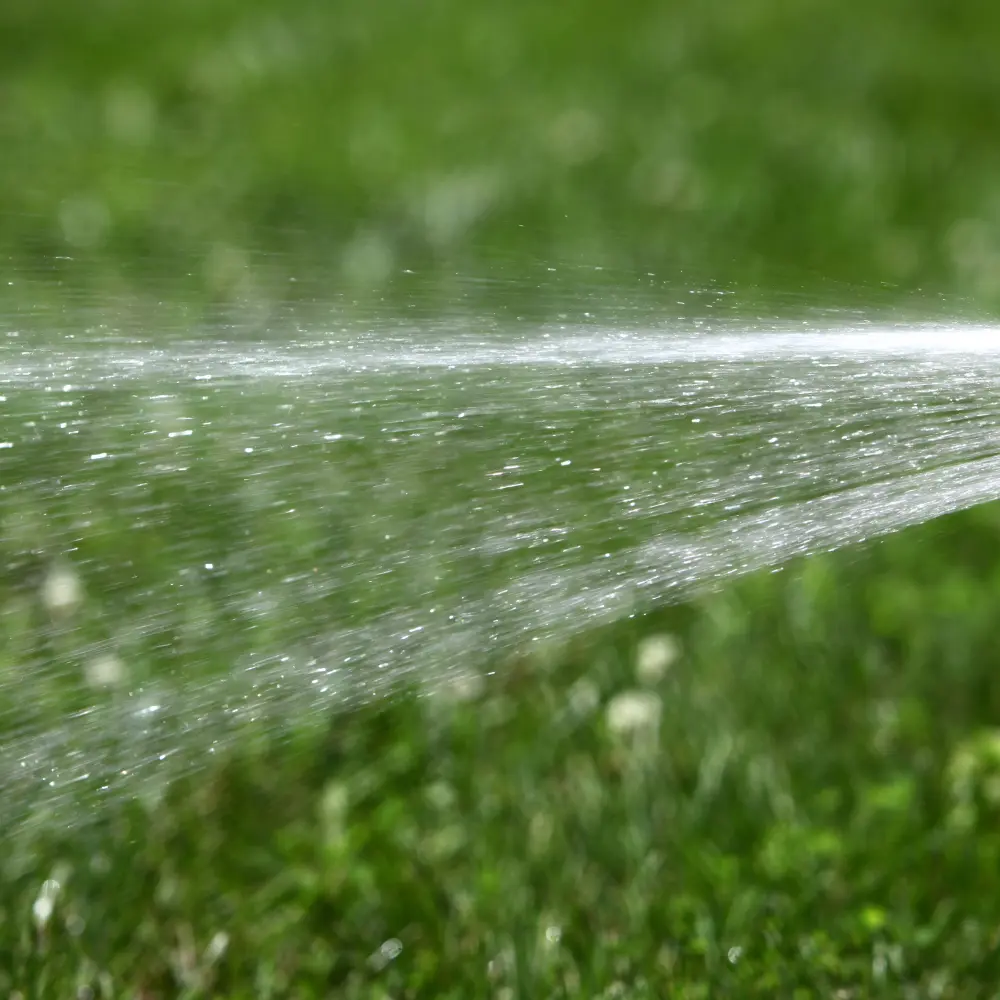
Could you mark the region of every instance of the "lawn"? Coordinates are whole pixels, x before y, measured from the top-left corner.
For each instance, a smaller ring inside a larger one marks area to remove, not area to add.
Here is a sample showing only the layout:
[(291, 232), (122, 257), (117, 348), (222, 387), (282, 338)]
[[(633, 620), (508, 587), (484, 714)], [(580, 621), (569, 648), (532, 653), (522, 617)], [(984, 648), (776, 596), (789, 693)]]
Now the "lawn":
[(67, 820), (37, 817), (11, 839), (3, 861), (3, 986), (30, 995), (163, 996), (993, 996), (997, 973), (1000, 735), (996, 729), (997, 513), (991, 508), (914, 529), (862, 550), (798, 561), (781, 573), (755, 575), (701, 600), (585, 635), (558, 649), (510, 663), (479, 682), (376, 701), (299, 732), (282, 728), (241, 744), (224, 759), (130, 802), (117, 796)]
[[(870, 540), (599, 616), (578, 590), (660, 525), (628, 513), (619, 493), (668, 455), (674, 471), (664, 502), (692, 532), (721, 513), (689, 505), (709, 487), (676, 471), (688, 460), (738, 463), (767, 419), (765, 390), (712, 382), (723, 443), (712, 447), (640, 406), (660, 393), (657, 372), (558, 371), (546, 386), (500, 361), (441, 376), (391, 367), (339, 376), (278, 371), (282, 351), (402, 353), (411, 346), (504, 346), (509, 331), (693, 329), (897, 318), (989, 317), (1000, 301), (996, 11), (969, 2), (645, 3), (352, 2), (180, 1), (169, 6), (47, 0), (0, 8), (0, 832), (0, 998), (393, 997), (1000, 997), (1000, 508), (992, 503)], [(910, 439), (944, 457), (992, 419), (981, 362), (967, 359), (963, 397), (917, 391), (920, 434), (877, 426), (882, 414), (905, 420), (894, 396), (851, 418), (882, 436), (889, 479), (908, 467)], [(551, 580), (572, 614), (512, 641), (534, 611), (525, 582)], [(496, 524), (533, 526), (564, 513), (575, 535), (501, 550)], [(531, 475), (530, 488), (481, 505), (485, 471)], [(458, 616), (437, 643), (416, 633), (441, 600)], [(781, 429), (817, 448), (816, 425), (791, 415)], [(766, 500), (777, 509), (804, 496), (802, 484)], [(578, 457), (597, 454), (604, 464), (595, 480)], [(675, 367), (662, 373), (663, 396), (682, 379)]]

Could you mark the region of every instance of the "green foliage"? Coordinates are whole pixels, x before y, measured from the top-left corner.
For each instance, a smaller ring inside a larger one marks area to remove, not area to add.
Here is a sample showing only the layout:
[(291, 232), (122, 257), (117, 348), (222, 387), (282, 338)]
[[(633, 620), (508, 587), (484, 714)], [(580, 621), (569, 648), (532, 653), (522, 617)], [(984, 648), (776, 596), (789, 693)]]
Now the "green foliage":
[[(501, 670), (479, 694), (406, 696), (339, 716), (301, 742), (262, 742), (175, 783), (157, 806), (113, 802), (72, 836), (44, 826), (14, 840), (5, 860), (0, 933), (0, 984), (27, 995), (84, 984), (98, 996), (576, 996), (843, 995), (988, 996), (996, 976), (995, 901), (1000, 890), (1000, 835), (997, 831), (996, 636), (984, 613), (1000, 596), (993, 566), (964, 566), (965, 601), (949, 601), (958, 573), (931, 573), (975, 532), (984, 549), (997, 544), (995, 509), (912, 530), (864, 551), (803, 561), (783, 572), (748, 579), (713, 597), (590, 635), (557, 654)], [(876, 597), (908, 579), (921, 593), (887, 618)], [(674, 637), (658, 674), (638, 665), (649, 636)]]
[[(710, 2), (666, 5), (638, 0), (614, 9), (594, 0), (568, 7), (530, 2), (320, 2), (180, 3), (150, 7), (109, 1), (85, 6), (49, 1), (7, 6), (0, 16), (0, 58), (5, 69), (0, 177), (6, 200), (0, 224), (0, 254), (13, 264), (21, 304), (38, 276), (48, 297), (67, 279), (108, 294), (169, 294), (271, 303), (291, 297), (393, 295), (408, 302), (402, 268), (427, 269), (442, 281), (440, 302), (448, 302), (455, 268), (492, 279), (500, 261), (522, 276), (528, 259), (601, 264), (625, 274), (673, 274), (679, 267), (696, 281), (761, 281), (779, 294), (797, 296), (821, 278), (956, 292), (988, 305), (997, 302), (997, 166), (993, 98), (1000, 81), (989, 43), (998, 25), (992, 8), (968, 1), (914, 5), (817, 0), (804, 4)], [(289, 288), (289, 276), (309, 283), (309, 290)]]
[[(103, 997), (746, 997), (997, 996), (1000, 872), (999, 512), (990, 507), (904, 532), (880, 544), (755, 576), (695, 602), (578, 635), (573, 644), (504, 664), (482, 687), (417, 688), (322, 721), (306, 711), (291, 727), (261, 725), (160, 782), (153, 755), (141, 781), (97, 796), (81, 746), (60, 748), (82, 791), (23, 812), (37, 775), (0, 790), (0, 995)], [(987, 309), (1000, 302), (997, 12), (985, 3), (834, 0), (556, 5), (529, 0), (125, 2), (43, 0), (0, 5), (1, 318), (11, 364), (36, 323), (50, 345), (71, 326), (106, 344), (113, 333), (167, 341), (190, 336), (205, 315), (286, 334), (344, 310), (391, 306), (436, 317), (513, 298), (516, 315), (566, 314), (613, 300), (623, 316), (676, 313), (677, 282), (698, 310), (729, 281), (742, 287), (739, 310), (812, 307), (879, 306), (921, 286)], [(435, 493), (420, 475), (441, 465), (430, 446), (418, 468), (345, 436), (331, 462), (324, 407), (289, 403), (292, 389), (221, 402), (200, 385), (153, 400), (128, 388), (75, 389), (64, 422), (18, 385), (4, 397), (0, 498), (0, 749), (11, 761), (25, 733), (84, 733), (128, 762), (137, 734), (86, 728), (129, 684), (152, 689), (182, 661), (187, 683), (208, 686), (265, 650), (286, 646), (304, 657), (331, 626), (398, 609), (436, 568), (424, 560), (356, 594), (315, 582), (338, 558), (406, 530), (418, 505), (435, 528), (450, 528), (444, 493), (462, 508), (463, 469)], [(445, 587), (483, 579), (486, 561), (470, 547)], [(525, 426), (502, 412), (482, 433), (513, 440)], [(291, 425), (315, 435), (292, 462), (281, 457)], [(351, 490), (375, 468), (399, 493)], [(253, 449), (270, 450), (271, 477), (254, 476)], [(195, 421), (204, 437), (147, 436)], [(609, 482), (635, 459), (622, 453), (607, 464)], [(469, 674), (487, 676), (486, 649)], [(233, 556), (218, 571), (205, 552)]]

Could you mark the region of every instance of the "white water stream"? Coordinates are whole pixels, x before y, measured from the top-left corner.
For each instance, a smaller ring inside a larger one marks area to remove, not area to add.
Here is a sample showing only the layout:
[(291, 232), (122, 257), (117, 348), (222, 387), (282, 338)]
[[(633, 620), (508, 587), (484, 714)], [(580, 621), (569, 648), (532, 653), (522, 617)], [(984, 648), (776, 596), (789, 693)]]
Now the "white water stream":
[[(277, 344), (176, 344), (166, 347), (83, 338), (41, 348), (9, 340), (0, 359), (0, 507), (7, 557), (42, 567), (35, 577), (12, 562), (1, 619), (8, 639), (0, 665), (0, 785), (9, 818), (82, 795), (115, 796), (148, 790), (180, 769), (197, 768), (254, 729), (303, 725), (407, 682), (446, 685), (544, 640), (558, 639), (794, 557), (853, 544), (996, 498), (1000, 489), (1000, 328), (960, 325), (625, 330), (560, 326), (510, 334), (453, 325), (297, 337)], [(33, 601), (44, 605), (46, 646), (17, 657)]]

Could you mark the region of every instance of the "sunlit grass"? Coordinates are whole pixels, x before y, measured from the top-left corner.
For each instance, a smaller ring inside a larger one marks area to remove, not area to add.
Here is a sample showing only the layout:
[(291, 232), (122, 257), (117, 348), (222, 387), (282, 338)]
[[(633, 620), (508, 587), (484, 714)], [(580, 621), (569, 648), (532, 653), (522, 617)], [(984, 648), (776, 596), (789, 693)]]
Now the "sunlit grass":
[(915, 529), (868, 551), (814, 559), (731, 587), (714, 597), (579, 639), (556, 653), (512, 664), (459, 697), (406, 695), (331, 719), (328, 730), (272, 732), (145, 801), (107, 800), (71, 836), (40, 818), (11, 840), (3, 862), (0, 985), (28, 996), (86, 986), (97, 996), (238, 996), (505, 995), (626, 996), (791, 995), (796, 988), (833, 995), (977, 996), (994, 967), (997, 858), (995, 635), (987, 611), (996, 599), (997, 576), (988, 560), (943, 573), (976, 532), (982, 551), (995, 547), (995, 510)]

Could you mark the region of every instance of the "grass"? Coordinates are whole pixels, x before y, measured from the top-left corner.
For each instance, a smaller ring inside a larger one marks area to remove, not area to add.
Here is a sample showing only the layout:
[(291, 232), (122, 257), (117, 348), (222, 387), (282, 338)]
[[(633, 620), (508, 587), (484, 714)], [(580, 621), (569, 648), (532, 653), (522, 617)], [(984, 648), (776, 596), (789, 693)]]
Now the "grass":
[[(389, 620), (429, 594), (489, 593), (531, 565), (483, 556), (471, 477), (510, 444), (529, 457), (559, 457), (564, 444), (606, 452), (605, 492), (586, 491), (568, 471), (544, 472), (501, 511), (531, 520), (521, 496), (578, 514), (588, 554), (628, 543), (631, 528), (607, 514), (639, 458), (618, 443), (674, 438), (603, 386), (577, 384), (552, 424), (526, 406), (496, 408), (448, 438), (468, 449), (399, 443), (411, 387), (398, 379), (356, 399), (310, 394), (292, 378), (263, 392), (177, 382), (173, 351), (333, 329), (340, 346), (394, 314), (436, 323), (474, 312), (497, 321), (633, 324), (813, 315), (861, 321), (906, 306), (913, 315), (989, 314), (999, 301), (996, 11), (983, 4), (839, 1), (604, 5), (444, 0), (424, 4), (182, 0), (168, 5), (42, 0), (0, 8), (0, 325), (3, 329), (0, 481), (0, 998), (287, 998), (1000, 997), (1000, 637), (1000, 509), (986, 505), (841, 554), (816, 556), (606, 628), (574, 620), (565, 641), (524, 656), (470, 642), (448, 684), (408, 683), (389, 697), (311, 700), (303, 670), (242, 672), (279, 650), (301, 665), (322, 657), (332, 624)], [(160, 381), (69, 388), (16, 375), (85, 341), (104, 347), (139, 341), (165, 352)], [(274, 716), (255, 721), (256, 679), (265, 675)], [(391, 575), (374, 577), (389, 545), (406, 557)], [(368, 404), (361, 434), (331, 440)]]
[(170, 786), (158, 802), (110, 800), (70, 832), (43, 821), (7, 842), (0, 921), (0, 984), (12, 994), (122, 996), (889, 996), (984, 997), (997, 995), (1000, 735), (994, 726), (1000, 690), (996, 681), (997, 511), (986, 508), (915, 529), (863, 550), (804, 560), (779, 574), (761, 574), (692, 603), (579, 638), (559, 652), (510, 664), (479, 686), (379, 701), (302, 734), (275, 731)]
[(343, 3), (334, 10), (313, 0), (198, 3), (188, 0), (154, 12), (109, 0), (83, 10), (61, 0), (48, 0), (0, 14), (0, 58), (6, 67), (0, 181), (8, 193), (0, 228), (0, 256), (14, 273), (0, 288), (7, 303), (27, 302), (40, 281), (47, 301), (78, 306), (83, 288), (100, 302), (144, 292), (153, 300), (185, 298), (199, 305), (250, 299), (261, 309), (299, 296), (286, 279), (318, 273), (323, 296), (411, 304), (396, 279), (404, 268), (431, 269), (442, 280), (438, 306), (450, 306), (454, 271), (489, 273), (497, 255), (524, 271), (529, 260), (598, 262), (627, 274), (682, 275), (683, 282), (740, 281), (791, 294), (833, 279), (874, 287), (927, 288), (989, 308), (997, 303), (994, 104), (998, 72), (986, 40), (996, 34), (997, 13), (970, 0), (955, 5), (819, 0), (794, 9), (756, 0), (738, 16), (725, 0), (670, 6), (636, 0), (612, 16), (598, 0), (578, 4), (573, 13), (528, 2)]

